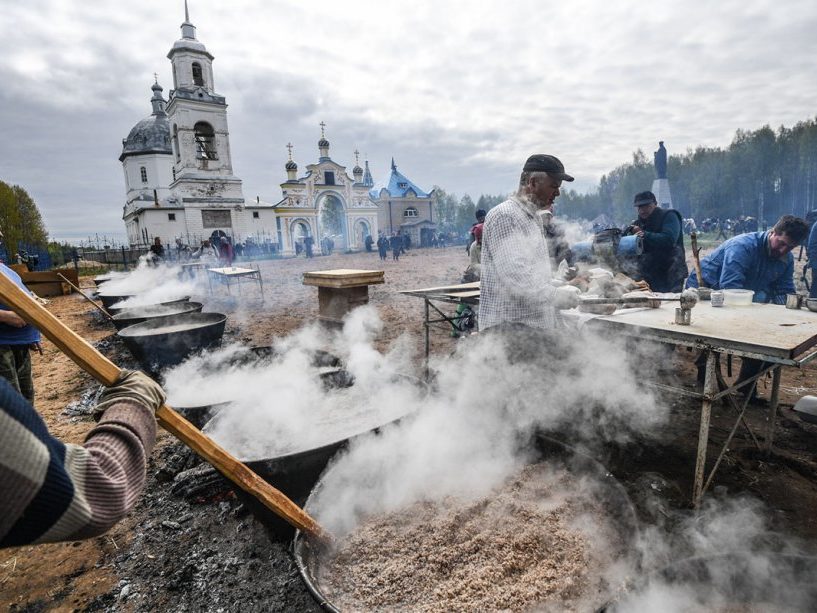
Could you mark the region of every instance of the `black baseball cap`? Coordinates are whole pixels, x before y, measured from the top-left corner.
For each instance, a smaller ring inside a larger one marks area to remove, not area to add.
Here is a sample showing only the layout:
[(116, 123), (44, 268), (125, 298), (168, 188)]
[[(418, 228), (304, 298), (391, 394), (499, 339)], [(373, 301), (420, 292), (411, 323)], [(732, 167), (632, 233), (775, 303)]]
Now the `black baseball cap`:
[(544, 172), (553, 177), (565, 181), (570, 182), (574, 181), (574, 177), (566, 173), (564, 166), (560, 160), (554, 156), (546, 154), (533, 154), (527, 160), (523, 168), (523, 172)]
[(635, 195), (634, 200), (634, 206), (637, 207), (644, 206), (652, 204), (657, 204), (657, 200), (654, 194), (650, 191), (645, 191), (639, 193)]
[(477, 220), (481, 219), (486, 217), (487, 213), (484, 209), (480, 209), (476, 211), (475, 216)]

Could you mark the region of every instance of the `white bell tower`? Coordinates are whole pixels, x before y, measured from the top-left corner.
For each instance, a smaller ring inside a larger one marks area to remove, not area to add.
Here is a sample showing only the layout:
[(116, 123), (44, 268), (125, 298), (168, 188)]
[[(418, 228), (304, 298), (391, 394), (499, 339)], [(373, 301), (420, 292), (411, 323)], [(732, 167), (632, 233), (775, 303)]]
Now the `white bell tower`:
[(187, 4), (185, 0), (185, 20), (181, 27), (182, 38), (176, 41), (167, 56), (171, 60), (174, 86), (170, 92), (167, 110), (173, 155), (173, 179), (170, 188), (178, 204), (186, 209), (188, 232), (209, 235), (212, 230), (223, 230), (229, 235), (246, 234), (248, 229), (244, 213), (244, 200), (241, 180), (233, 175), (226, 110), (226, 99), (215, 92), (212, 65), (213, 57), (196, 37), (196, 27), (190, 22)]

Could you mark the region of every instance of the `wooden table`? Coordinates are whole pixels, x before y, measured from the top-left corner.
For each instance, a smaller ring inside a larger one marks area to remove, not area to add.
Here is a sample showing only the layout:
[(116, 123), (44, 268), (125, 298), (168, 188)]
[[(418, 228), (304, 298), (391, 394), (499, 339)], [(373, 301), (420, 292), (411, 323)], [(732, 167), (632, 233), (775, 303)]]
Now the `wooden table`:
[[(692, 324), (687, 326), (676, 324), (674, 320), (675, 309), (665, 306), (658, 308), (621, 309), (608, 316), (587, 316), (574, 310), (562, 312), (566, 319), (583, 320), (588, 329), (697, 349), (705, 354), (706, 364), (704, 388), (701, 392), (654, 383), (655, 388), (701, 400), (701, 414), (692, 497), (693, 506), (698, 507), (716, 472), (738, 428), (742, 425), (755, 445), (762, 447), (744, 418), (748, 402), (749, 392), (742, 401), (738, 401), (737, 391), (750, 391), (766, 373), (772, 373), (772, 385), (764, 448), (770, 453), (773, 445), (774, 428), (779, 401), (781, 368), (785, 366), (801, 367), (817, 357), (817, 314), (807, 310), (793, 310), (777, 305), (755, 304), (739, 307), (734, 306), (712, 307), (709, 301), (701, 301), (692, 311)], [(400, 293), (424, 298), (425, 304), (425, 338), (426, 366), (428, 362), (430, 325), (442, 322), (455, 323), (455, 317), (446, 316), (432, 302), (479, 304), (479, 282), (465, 284), (405, 291)], [(735, 422), (709, 473), (705, 474), (712, 402), (722, 399), (731, 405), (736, 414)], [(722, 377), (719, 366), (720, 355), (757, 359), (766, 363), (757, 375), (739, 384), (730, 384)], [(430, 319), (430, 309), (436, 310), (441, 319)]]
[[(428, 365), (430, 346), (430, 329), (432, 325), (447, 324), (456, 327), (459, 322), (460, 315), (449, 316), (437, 307), (435, 303), (464, 304), (475, 306), (479, 304), (480, 288), (480, 281), (446, 286), (401, 291), (402, 294), (423, 298), (424, 302), (424, 321), (425, 355), (426, 374), (428, 374)], [(440, 319), (431, 319), (431, 310), (435, 311)]]
[(228, 293), (232, 293), (230, 289), (232, 285), (237, 284), (240, 292), (242, 283), (247, 282), (257, 283), (259, 287), (262, 302), (264, 301), (263, 282), (259, 268), (225, 267), (221, 268), (209, 268), (207, 269), (211, 292), (212, 292), (212, 282), (216, 281), (219, 285), (226, 285)]
[[(770, 453), (773, 445), (774, 427), (778, 407), (781, 370), (783, 366), (801, 367), (817, 357), (817, 314), (807, 310), (791, 310), (779, 305), (753, 304), (746, 306), (713, 307), (705, 300), (692, 309), (692, 324), (687, 326), (674, 324), (674, 309), (624, 309), (609, 315), (592, 318), (584, 325), (592, 329), (698, 349), (706, 355), (706, 367), (703, 391), (699, 393), (675, 387), (652, 384), (658, 388), (702, 399), (697, 457), (692, 497), (693, 506), (698, 506), (738, 428), (743, 425), (755, 445), (760, 448), (760, 444), (744, 418), (750, 393), (746, 393), (741, 405), (736, 395), (739, 390), (751, 392), (760, 378), (771, 371), (773, 377), (764, 448)], [(738, 416), (708, 476), (705, 472), (712, 402), (721, 398), (730, 403)], [(729, 384), (722, 378), (718, 364), (721, 354), (761, 360), (766, 363), (757, 375), (739, 384)]]
[(318, 287), (319, 309), (319, 319), (325, 323), (337, 326), (342, 325), (343, 318), (354, 308), (368, 304), (368, 285), (384, 283), (384, 271), (349, 269), (334, 269), (330, 270), (306, 272), (303, 275), (303, 284)]

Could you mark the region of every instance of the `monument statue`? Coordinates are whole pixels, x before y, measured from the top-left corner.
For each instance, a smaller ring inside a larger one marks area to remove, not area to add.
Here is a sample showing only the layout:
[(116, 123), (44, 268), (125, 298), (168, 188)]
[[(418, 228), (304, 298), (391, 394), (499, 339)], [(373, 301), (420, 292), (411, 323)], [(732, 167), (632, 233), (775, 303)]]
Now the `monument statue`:
[(667, 179), (667, 152), (663, 141), (659, 141), (659, 149), (654, 154), (654, 163), (656, 170), (658, 179)]

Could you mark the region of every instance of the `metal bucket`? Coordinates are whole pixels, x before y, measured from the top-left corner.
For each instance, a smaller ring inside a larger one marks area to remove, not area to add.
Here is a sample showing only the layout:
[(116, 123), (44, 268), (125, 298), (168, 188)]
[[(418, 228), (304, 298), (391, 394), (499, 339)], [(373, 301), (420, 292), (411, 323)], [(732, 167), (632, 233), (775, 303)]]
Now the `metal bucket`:
[(759, 554), (747, 552), (737, 552), (718, 555), (686, 558), (646, 576), (620, 596), (599, 610), (606, 613), (635, 610), (642, 610), (645, 597), (654, 608), (657, 599), (652, 597), (658, 592), (664, 598), (672, 598), (675, 605), (689, 611), (739, 611), (750, 605), (752, 611), (817, 611), (817, 557), (787, 554)]
[[(633, 542), (637, 539), (640, 528), (635, 509), (625, 489), (609, 472), (603, 465), (585, 453), (546, 436), (537, 436), (534, 443), (541, 460), (561, 464), (574, 474), (592, 476), (599, 485), (598, 492), (599, 506), (609, 512), (612, 522), (616, 526), (624, 543)], [(302, 531), (296, 531), (293, 546), (293, 552), (296, 563), (307, 588), (321, 607), (330, 612), (340, 611), (324, 595), (317, 579), (320, 575), (322, 547), (311, 542)], [(310, 512), (310, 503), (321, 487), (321, 482), (318, 482), (304, 505), (305, 511)]]
[(133, 355), (145, 369), (156, 374), (163, 368), (177, 365), (190, 355), (199, 351), (220, 345), (227, 319), (226, 315), (218, 313), (188, 313), (135, 324), (121, 330), (117, 333)]
[(174, 302), (172, 303), (137, 307), (130, 309), (123, 309), (113, 316), (113, 323), (117, 330), (145, 321), (186, 313), (201, 312), (203, 307), (202, 303), (194, 302)]

